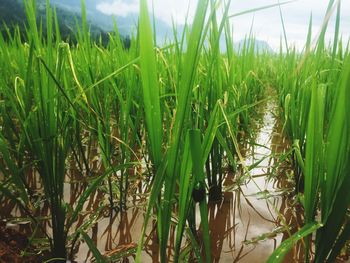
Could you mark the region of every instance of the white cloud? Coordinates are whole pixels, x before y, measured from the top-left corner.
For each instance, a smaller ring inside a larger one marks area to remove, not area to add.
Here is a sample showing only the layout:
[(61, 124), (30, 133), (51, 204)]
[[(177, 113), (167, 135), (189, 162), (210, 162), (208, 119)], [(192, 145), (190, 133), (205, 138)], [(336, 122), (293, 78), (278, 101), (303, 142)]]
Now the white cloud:
[(120, 16), (124, 17), (130, 14), (134, 14), (138, 13), (139, 7), (139, 3), (136, 1), (131, 1), (126, 2), (121, 0), (116, 0), (118, 1), (113, 1), (112, 3), (106, 2), (102, 2), (96, 5), (96, 9), (101, 12), (108, 15), (113, 15)]
[[(189, 22), (193, 20), (198, 0), (190, 0), (192, 1), (186, 0), (153, 0), (154, 10), (157, 17), (170, 25), (172, 24), (172, 19), (174, 19), (175, 23), (180, 24), (184, 24), (186, 21), (186, 16)], [(152, 5), (152, 0), (148, 0), (149, 6), (151, 9)]]
[[(153, 4), (156, 17), (169, 25), (173, 24), (172, 23), (172, 19), (179, 24), (184, 24), (186, 19), (187, 13), (188, 11), (188, 18), (190, 22), (193, 18), (197, 1), (198, 0), (191, 0), (193, 1), (185, 0), (147, 0), (149, 9), (152, 10), (152, 6)], [(109, 15), (126, 16), (130, 14), (134, 14), (138, 13), (139, 7), (139, 0), (103, 0), (96, 5), (96, 9), (105, 14)]]

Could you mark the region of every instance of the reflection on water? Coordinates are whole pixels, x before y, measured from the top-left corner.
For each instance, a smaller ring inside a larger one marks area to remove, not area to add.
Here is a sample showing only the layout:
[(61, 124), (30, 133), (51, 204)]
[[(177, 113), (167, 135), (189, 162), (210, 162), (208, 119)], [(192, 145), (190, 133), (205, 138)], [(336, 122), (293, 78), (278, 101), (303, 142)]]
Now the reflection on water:
[[(265, 262), (280, 242), (290, 236), (284, 227), (292, 227), (289, 233), (293, 233), (298, 227), (298, 222), (302, 222), (302, 218), (297, 218), (295, 214), (295, 208), (292, 204), (293, 200), (290, 195), (288, 189), (293, 192), (287, 180), (287, 175), (290, 171), (287, 162), (281, 162), (281, 157), (289, 147), (281, 133), (281, 126), (275, 117), (276, 107), (273, 102), (268, 102), (264, 109), (264, 114), (261, 122), (257, 124), (257, 132), (256, 137), (245, 153), (245, 167), (251, 167), (247, 181), (236, 190), (225, 193), (223, 201), (217, 204), (210, 204), (210, 223), (214, 262)], [(299, 253), (292, 251), (284, 262), (297, 262)], [(233, 180), (233, 175), (226, 177), (225, 185), (229, 186)], [(303, 212), (298, 212), (300, 217)]]
[[(213, 262), (265, 262), (278, 245), (299, 227), (298, 223), (302, 221), (302, 211), (298, 211), (297, 216), (295, 211), (302, 208), (293, 206), (292, 190), (286, 174), (290, 173), (289, 164), (285, 161), (281, 161), (280, 157), (288, 149), (288, 145), (281, 133), (281, 126), (275, 116), (276, 111), (274, 102), (270, 102), (262, 109), (264, 114), (257, 126), (255, 142), (250, 144), (245, 153), (245, 165), (252, 168), (250, 172), (250, 176), (245, 183), (234, 190), (225, 192), (223, 200), (219, 202), (209, 204), (209, 220)], [(139, 239), (143, 221), (142, 210), (133, 208), (120, 216), (102, 219), (95, 225), (91, 234), (101, 251), (120, 251), (124, 248), (132, 251)], [(150, 226), (148, 230), (149, 235), (146, 241), (146, 245), (141, 262), (158, 262), (158, 245), (155, 228)], [(90, 256), (86, 245), (81, 243), (77, 257), (78, 261), (85, 260)], [(225, 176), (224, 186), (230, 188), (235, 182), (235, 175), (230, 173)], [(284, 262), (296, 262), (300, 251), (291, 251)], [(169, 253), (170, 256), (174, 237), (175, 229), (173, 228), (170, 236)], [(121, 262), (135, 262), (131, 254)], [(289, 229), (289, 233), (285, 229), (286, 225)], [(297, 246), (297, 250), (301, 248)]]
[[(249, 142), (244, 153), (245, 159), (245, 166), (249, 168), (249, 175), (243, 184), (225, 193), (222, 201), (209, 204), (209, 220), (213, 262), (265, 262), (276, 247), (300, 226), (298, 222), (302, 222), (302, 212), (300, 207), (293, 205), (293, 197), (291, 183), (288, 182), (289, 164), (281, 157), (289, 147), (281, 133), (281, 125), (275, 117), (277, 110), (274, 102), (270, 101), (261, 108), (262, 116), (256, 124), (256, 135), (253, 142)], [(87, 225), (87, 232), (102, 253), (114, 259), (118, 262), (134, 262), (134, 255), (141, 232), (144, 219), (143, 214), (146, 203), (142, 195), (144, 186), (140, 182), (136, 182), (130, 187), (133, 191), (128, 210), (122, 213), (116, 213), (108, 209), (108, 198), (105, 191), (97, 190), (92, 193), (84, 206), (85, 213), (80, 215), (72, 230)], [(147, 236), (141, 262), (159, 262), (158, 245), (156, 233), (155, 222), (151, 222), (147, 230)], [(88, 183), (77, 179), (74, 175), (74, 181), (69, 179), (65, 186), (65, 198), (68, 203), (75, 204), (86, 188)], [(77, 262), (90, 261), (93, 257), (85, 242), (76, 242), (75, 250), (71, 251)], [(224, 189), (232, 189), (236, 181), (237, 174), (229, 173), (225, 175)], [(285, 262), (297, 262), (301, 248), (299, 244), (287, 257)], [(21, 216), (18, 210), (9, 204), (2, 203), (0, 208), (8, 214), (12, 211), (12, 215)], [(169, 250), (168, 255), (172, 254), (173, 242), (175, 238), (175, 227), (172, 227), (170, 237)], [(47, 205), (43, 204), (40, 214), (48, 210)], [(46, 228), (50, 228), (50, 221), (43, 221)], [(32, 183), (39, 189), (38, 182), (34, 178)], [(123, 258), (118, 259), (121, 254)]]

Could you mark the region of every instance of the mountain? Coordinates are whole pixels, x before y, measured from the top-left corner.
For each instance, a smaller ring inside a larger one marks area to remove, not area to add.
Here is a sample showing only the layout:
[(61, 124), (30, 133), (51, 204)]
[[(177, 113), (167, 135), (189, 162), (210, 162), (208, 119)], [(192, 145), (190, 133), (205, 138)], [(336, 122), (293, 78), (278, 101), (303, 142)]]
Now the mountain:
[[(114, 23), (117, 25), (120, 35), (126, 37), (136, 33), (138, 18), (138, 14), (128, 14), (125, 16), (118, 16), (106, 15), (97, 9), (97, 4), (102, 1), (96, 0), (85, 0), (87, 18), (92, 37), (97, 38), (101, 35), (107, 42), (107, 33), (113, 31), (114, 31)], [(72, 38), (73, 40), (76, 26), (76, 21), (81, 21), (81, 0), (50, 0), (51, 6), (55, 7), (57, 14), (63, 39)], [(26, 22), (26, 17), (22, 0), (0, 0), (0, 31), (3, 32), (5, 31), (4, 23), (13, 31), (15, 25), (19, 25), (23, 33), (24, 31), (24, 25)], [(155, 18), (155, 21), (157, 33), (157, 39), (158, 43), (164, 43), (165, 39), (172, 38), (172, 28), (167, 24), (161, 20)], [(46, 0), (37, 0), (37, 16), (45, 22), (45, 10)], [(114, 0), (104, 0), (102, 2), (112, 3)]]
[[(109, 31), (113, 31), (114, 27), (114, 20), (118, 26), (119, 33), (122, 35), (129, 35), (133, 32), (136, 27), (137, 21), (137, 16), (129, 15), (125, 17), (119, 17), (106, 15), (96, 9), (96, 1), (88, 0), (86, 3), (86, 11), (88, 22), (92, 25), (98, 26), (102, 29), (107, 32)], [(81, 14), (81, 5), (80, 1), (74, 0), (71, 1), (67, 0), (51, 0), (51, 4), (56, 7), (71, 13), (77, 16)]]
[[(1, 24), (0, 28), (3, 28), (3, 23), (4, 23), (10, 27), (14, 26), (12, 25), (23, 23), (23, 17), (25, 17), (25, 13), (24, 10), (19, 2), (15, 0), (1, 0), (0, 3), (0, 20)], [(8, 11), (11, 10), (11, 12)]]
[[(125, 36), (130, 35), (136, 32), (137, 25), (138, 19), (138, 14), (128, 14), (124, 16), (120, 16), (108, 15), (103, 13), (97, 9), (97, 5), (102, 2), (107, 3), (113, 3), (113, 0), (85, 0), (86, 12), (88, 21), (93, 25), (97, 26), (105, 31), (113, 31), (114, 27), (114, 23), (116, 23), (120, 34)], [(81, 10), (81, 0), (50, 0), (51, 4), (61, 9), (80, 14)], [(172, 28), (166, 23), (159, 19), (155, 18), (156, 29), (157, 33), (157, 40), (162, 43), (167, 37), (172, 36)]]
[[(8, 30), (12, 33), (17, 25), (23, 38), (25, 38), (25, 28), (27, 23), (26, 19), (26, 15), (24, 5), (22, 0), (0, 0), (0, 31), (5, 38), (7, 37), (6, 31)], [(59, 24), (60, 32), (63, 39), (74, 41), (75, 35), (76, 21), (81, 21), (81, 17), (80, 12), (76, 12), (66, 9), (57, 6), (56, 11)], [(46, 28), (46, 0), (37, 0), (37, 17), (38, 21), (42, 21), (43, 29), (43, 33), (45, 36)], [(107, 32), (96, 25), (90, 23), (90, 29), (92, 38), (97, 39), (101, 36), (104, 41), (107, 41)]]

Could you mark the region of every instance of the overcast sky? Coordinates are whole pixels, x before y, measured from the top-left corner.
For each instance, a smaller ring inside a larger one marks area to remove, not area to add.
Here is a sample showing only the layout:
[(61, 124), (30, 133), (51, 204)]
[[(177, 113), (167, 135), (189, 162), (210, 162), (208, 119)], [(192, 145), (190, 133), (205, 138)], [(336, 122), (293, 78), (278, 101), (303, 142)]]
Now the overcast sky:
[[(295, 44), (300, 50), (305, 42), (308, 29), (308, 21), (312, 12), (313, 18), (313, 32), (314, 38), (320, 30), (329, 0), (298, 0), (298, 1), (282, 6), (282, 10), (289, 44)], [(253, 30), (256, 38), (267, 41), (274, 49), (279, 48), (280, 38), (283, 33), (280, 18), (279, 9), (276, 7), (271, 9), (256, 12), (231, 19), (234, 30), (234, 37), (237, 41), (243, 38), (250, 30), (253, 21), (254, 19)], [(179, 24), (183, 24), (186, 18), (187, 10), (189, 10), (189, 19), (193, 18), (198, 0), (153, 0), (154, 4), (154, 9), (156, 17), (171, 25), (172, 18)], [(138, 14), (139, 0), (100, 0), (96, 7), (100, 11), (106, 14), (112, 14), (121, 16), (125, 16), (129, 14)], [(258, 7), (277, 3), (277, 0), (232, 0), (230, 10), (230, 14), (232, 14)], [(346, 41), (350, 35), (350, 0), (342, 0), (341, 32)], [(330, 37), (334, 32), (334, 18), (331, 24), (328, 31)], [(152, 0), (148, 0), (150, 9), (152, 5)]]

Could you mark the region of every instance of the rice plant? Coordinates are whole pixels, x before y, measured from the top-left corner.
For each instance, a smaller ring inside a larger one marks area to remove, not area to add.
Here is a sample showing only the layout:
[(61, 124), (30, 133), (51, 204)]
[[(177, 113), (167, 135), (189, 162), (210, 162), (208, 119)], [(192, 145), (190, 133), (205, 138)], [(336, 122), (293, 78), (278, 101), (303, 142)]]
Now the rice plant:
[[(107, 45), (100, 39), (92, 39), (84, 1), (81, 2), (82, 13), (72, 34), (72, 40), (62, 39), (56, 10), (46, 1), (45, 17), (38, 17), (36, 0), (25, 0), (24, 5), (27, 16), (25, 34), (18, 26), (12, 31), (8, 28), (0, 34), (0, 199), (10, 201), (30, 219), (35, 238), (41, 231), (49, 247), (47, 260), (62, 262), (74, 258), (74, 247), (84, 239), (98, 263), (108, 260), (90, 236), (91, 227), (103, 217), (103, 212), (106, 207), (112, 217), (146, 201), (143, 211), (144, 221), (137, 247), (130, 249), (137, 262), (142, 262), (143, 252), (149, 240), (149, 229), (151, 225), (159, 244), (159, 260), (213, 262), (210, 226), (208, 222), (208, 202), (221, 202), (225, 190), (238, 189), (253, 178), (245, 163), (242, 144), (253, 140), (256, 107), (271, 98), (267, 91), (276, 89), (284, 132), (291, 142), (291, 154), (284, 157), (292, 162), (295, 185), (295, 197), (304, 209), (303, 227), (293, 234), (286, 225), (285, 234), (291, 236), (270, 256), (270, 262), (280, 262), (289, 250), (301, 240), (306, 254), (300, 260), (333, 263), (348, 242), (350, 231), (349, 217), (350, 121), (346, 109), (350, 96), (350, 65), (349, 46), (344, 47), (340, 34), (341, 1), (330, 1), (318, 39), (312, 44), (312, 16), (304, 50), (300, 52), (289, 46), (281, 8), (280, 12), (284, 38), (279, 52), (256, 52), (254, 36), (249, 31), (243, 45), (236, 51), (230, 18), (269, 8), (278, 8), (289, 1), (261, 7), (230, 15), (231, 1), (199, 0), (193, 21), (187, 21), (182, 32), (174, 25), (173, 34), (162, 46), (157, 45), (157, 24), (153, 23), (146, 0), (140, 1), (137, 29), (128, 46), (124, 45), (116, 23), (113, 32), (109, 33)], [(77, 199), (69, 203), (65, 186), (74, 182), (85, 186)], [(336, 18), (334, 38), (331, 45), (327, 46), (326, 31), (332, 13)], [(85, 211), (88, 199), (93, 199), (95, 192), (103, 193), (97, 211)], [(228, 170), (233, 179), (229, 188), (223, 186)], [(88, 220), (82, 219), (85, 212), (89, 213)], [(278, 214), (279, 221), (283, 221), (283, 215)], [(49, 206), (49, 211), (44, 211), (43, 206)]]
[[(310, 50), (310, 36), (306, 47), (307, 51), (300, 59), (296, 59), (297, 54), (288, 54), (286, 58), (295, 71), (294, 80), (289, 86), (283, 86), (281, 94), (286, 113), (286, 126), (296, 144), (297, 165), (301, 168), (297, 179), (303, 181), (299, 191), (302, 198), (305, 211), (305, 223), (311, 225), (320, 217), (316, 238), (314, 262), (334, 262), (346, 242), (348, 234), (348, 209), (349, 205), (348, 194), (343, 190), (349, 187), (347, 180), (349, 168), (349, 119), (345, 112), (346, 107), (345, 102), (348, 98), (349, 94), (348, 75), (349, 77), (348, 50), (342, 50), (342, 44), (338, 39), (340, 16), (340, 2), (330, 1), (326, 15), (324, 24), (315, 49)], [(336, 17), (335, 32), (333, 46), (325, 47), (325, 33), (327, 29), (327, 25), (331, 12), (336, 9)], [(308, 237), (305, 241), (306, 247), (306, 260), (308, 260), (311, 247), (310, 240)], [(309, 37), (311, 34), (311, 19), (310, 21)]]

